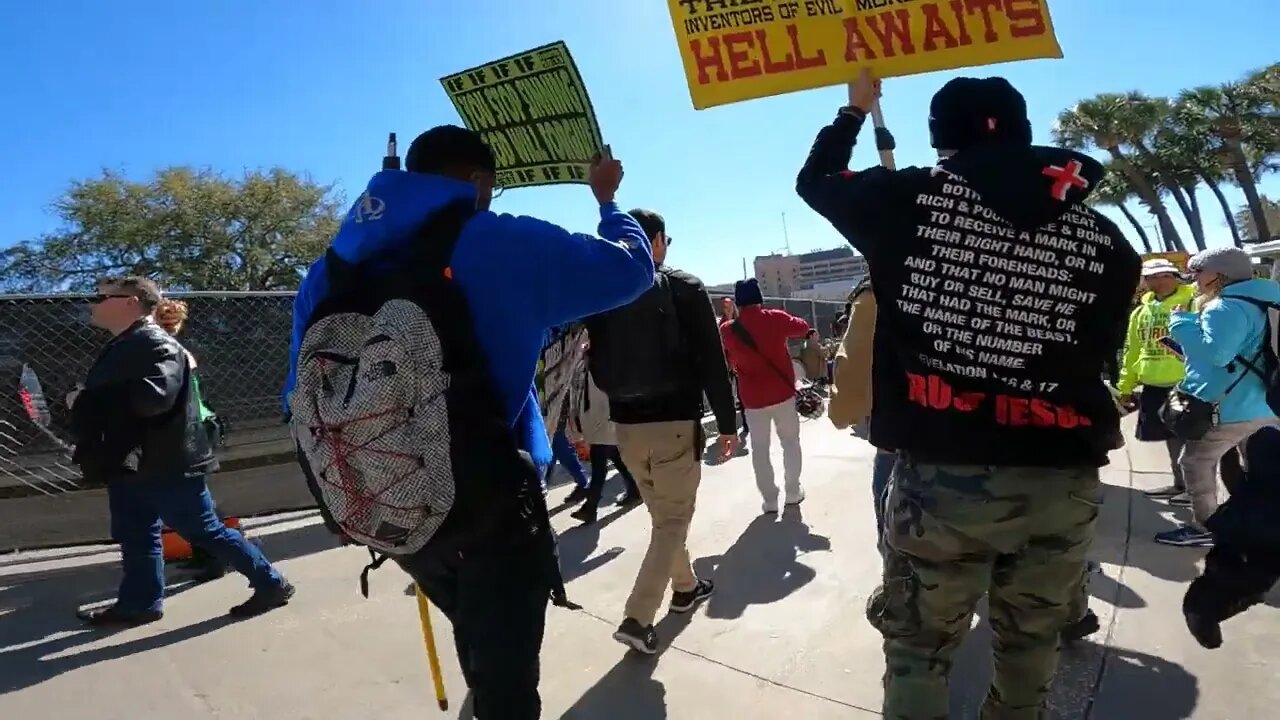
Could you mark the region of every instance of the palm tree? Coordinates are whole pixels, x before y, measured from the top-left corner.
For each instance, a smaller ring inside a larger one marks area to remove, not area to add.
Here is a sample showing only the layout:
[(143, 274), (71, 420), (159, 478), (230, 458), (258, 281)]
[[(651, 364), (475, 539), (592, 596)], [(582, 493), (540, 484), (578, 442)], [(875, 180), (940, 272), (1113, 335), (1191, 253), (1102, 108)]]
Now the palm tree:
[(1149, 237), (1143, 226), (1125, 204), (1134, 196), (1133, 188), (1124, 174), (1113, 161), (1104, 164), (1105, 174), (1089, 196), (1088, 202), (1094, 206), (1109, 206), (1118, 208), (1134, 229), (1147, 253), (1154, 252)]
[[(1259, 116), (1246, 127), (1243, 141), (1255, 179), (1260, 180), (1264, 174), (1280, 172), (1280, 62), (1251, 73), (1245, 81), (1257, 95), (1262, 104)], [(1274, 223), (1270, 226), (1274, 232), (1280, 230)]]
[(1245, 145), (1246, 138), (1264, 141), (1272, 135), (1276, 120), (1274, 103), (1268, 98), (1267, 83), (1263, 81), (1258, 83), (1230, 82), (1217, 87), (1205, 86), (1184, 91), (1179, 96), (1180, 123), (1184, 126), (1221, 139), (1223, 159), (1243, 192), (1259, 237), (1269, 238), (1271, 232), (1262, 205), (1253, 168), (1250, 164), (1250, 154)]
[[(1252, 242), (1257, 242), (1269, 239), (1259, 234), (1253, 220), (1252, 210), (1246, 206), (1240, 209), (1235, 217), (1235, 221), (1243, 231), (1246, 237)], [(1280, 227), (1280, 201), (1269, 199), (1263, 195), (1261, 202), (1264, 214), (1270, 227)]]
[(1155, 214), (1163, 236), (1177, 249), (1185, 251), (1186, 247), (1167, 209), (1161, 201), (1155, 186), (1123, 148), (1132, 139), (1146, 137), (1160, 118), (1149, 103), (1132, 101), (1131, 94), (1108, 93), (1082, 101), (1075, 107), (1060, 113), (1052, 134), (1056, 143), (1077, 150), (1096, 148), (1106, 151), (1127, 179), (1142, 202)]
[(1220, 162), (1221, 155), (1218, 146), (1209, 136), (1181, 126), (1176, 119), (1180, 114), (1175, 110), (1153, 137), (1153, 151), (1166, 167), (1173, 168), (1175, 176), (1182, 185), (1193, 208), (1197, 221), (1193, 228), (1199, 227), (1196, 243), (1199, 249), (1204, 250), (1203, 218), (1197, 201), (1196, 190), (1199, 183), (1203, 183), (1214, 195), (1232, 234), (1233, 243), (1238, 247), (1243, 247), (1242, 239), (1235, 221), (1234, 212), (1221, 187), (1226, 180), (1226, 173)]
[(1153, 98), (1135, 91), (1125, 94), (1126, 104), (1124, 111), (1129, 120), (1126, 124), (1132, 134), (1123, 140), (1133, 149), (1136, 161), (1148, 168), (1148, 174), (1156, 180), (1153, 184), (1159, 194), (1166, 194), (1174, 200), (1192, 234), (1194, 244), (1200, 249), (1205, 248), (1205, 236), (1195, 190), (1199, 180), (1182, 165), (1168, 161), (1154, 149), (1157, 134), (1169, 123), (1172, 110), (1172, 104), (1165, 98)]

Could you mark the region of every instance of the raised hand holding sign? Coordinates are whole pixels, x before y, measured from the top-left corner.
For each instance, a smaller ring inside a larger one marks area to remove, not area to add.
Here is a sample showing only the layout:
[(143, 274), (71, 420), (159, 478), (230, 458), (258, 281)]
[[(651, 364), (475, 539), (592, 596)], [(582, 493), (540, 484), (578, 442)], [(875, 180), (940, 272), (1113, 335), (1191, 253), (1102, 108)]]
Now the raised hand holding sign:
[(606, 145), (601, 152), (591, 163), (588, 182), (597, 201), (602, 204), (613, 202), (623, 177), (624, 171), (621, 162), (612, 157), (611, 149)]
[(865, 114), (870, 114), (877, 105), (881, 94), (881, 82), (875, 78), (869, 68), (864, 67), (859, 70), (856, 80), (849, 84), (849, 105), (861, 111)]

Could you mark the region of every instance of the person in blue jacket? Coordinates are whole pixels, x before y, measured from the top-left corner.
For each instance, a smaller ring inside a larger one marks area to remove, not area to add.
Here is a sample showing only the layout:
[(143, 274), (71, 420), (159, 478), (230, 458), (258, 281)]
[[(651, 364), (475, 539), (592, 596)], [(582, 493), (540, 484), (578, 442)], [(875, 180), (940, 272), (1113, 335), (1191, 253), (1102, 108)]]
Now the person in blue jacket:
[(1258, 303), (1280, 303), (1280, 285), (1271, 280), (1255, 278), (1250, 257), (1241, 248), (1227, 247), (1205, 250), (1190, 259), (1188, 266), (1204, 299), (1199, 315), (1181, 310), (1172, 311), (1168, 335), (1179, 345), (1186, 364), (1186, 376), (1177, 389), (1198, 399), (1217, 405), (1217, 418), (1205, 437), (1185, 443), (1179, 462), (1192, 503), (1194, 522), (1156, 535), (1157, 543), (1182, 546), (1210, 546), (1214, 540), (1204, 524), (1218, 507), (1217, 463), (1230, 448), (1240, 446), (1240, 456), (1244, 459), (1243, 444), (1259, 429), (1277, 424), (1277, 417), (1266, 401), (1266, 387), (1260, 372), (1250, 371), (1249, 365), (1261, 370), (1263, 344), (1271, 342), (1267, 310)]
[[(642, 227), (616, 204), (615, 195), (623, 175), (622, 164), (608, 156), (592, 164), (588, 181), (600, 212), (599, 237), (572, 233), (546, 221), (489, 211), (497, 180), (495, 155), (478, 133), (447, 124), (427, 131), (414, 140), (406, 154), (405, 171), (379, 171), (351, 209), (333, 241), (332, 250), (346, 261), (398, 262), (417, 229), (436, 212), (459, 199), (474, 199), (478, 211), (463, 227), (451, 259), (452, 276), (465, 294), (479, 344), (520, 445), (538, 466), (550, 463), (552, 455), (534, 387), (535, 370), (548, 328), (628, 304), (652, 286), (655, 272), (649, 244)], [(500, 551), (417, 560), (410, 574), (453, 624), (459, 660), (472, 695), (475, 718), (531, 719), (540, 716), (539, 659), (550, 580), (536, 576), (543, 565), (534, 542), (500, 542), (493, 543)], [(311, 314), (328, 292), (324, 258), (311, 265), (295, 300), (290, 366), (284, 404), (295, 380), (298, 347)], [(498, 528), (495, 533), (517, 533), (521, 528)], [(364, 222), (372, 214), (378, 214), (380, 222)]]

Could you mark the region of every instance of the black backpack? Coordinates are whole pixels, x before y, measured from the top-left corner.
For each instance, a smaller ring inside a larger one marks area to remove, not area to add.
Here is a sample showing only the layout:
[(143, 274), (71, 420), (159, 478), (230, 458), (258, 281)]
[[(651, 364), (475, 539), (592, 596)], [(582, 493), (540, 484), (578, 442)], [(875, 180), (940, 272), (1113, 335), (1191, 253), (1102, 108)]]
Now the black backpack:
[(669, 270), (660, 267), (655, 274), (654, 285), (632, 303), (588, 319), (587, 326), (590, 343), (588, 354), (588, 368), (598, 387), (614, 402), (626, 403), (642, 399), (668, 396), (684, 388), (685, 364), (689, 361)]
[[(477, 341), (465, 295), (451, 276), (449, 262), (462, 227), (475, 211), (468, 202), (444, 208), (423, 225), (406, 256), (349, 264), (330, 249), (325, 257), (330, 291), (309, 318), (297, 359), (297, 381), (290, 395), (291, 422), (303, 471), (326, 514), (346, 537), (368, 548), (374, 561), (361, 577), (361, 589), (367, 596), (367, 572), (392, 556), (408, 556), (423, 551), (458, 551), (499, 523), (524, 518), (537, 533), (545, 508), (535, 474), (520, 451)], [(379, 261), (388, 267), (369, 267)]]
[(1233, 295), (1231, 299), (1243, 301), (1263, 310), (1266, 328), (1263, 338), (1261, 352), (1252, 358), (1247, 358), (1238, 354), (1234, 361), (1240, 362), (1250, 372), (1254, 373), (1263, 380), (1266, 391), (1265, 397), (1268, 405), (1273, 412), (1280, 416), (1280, 304), (1263, 301), (1255, 298)]

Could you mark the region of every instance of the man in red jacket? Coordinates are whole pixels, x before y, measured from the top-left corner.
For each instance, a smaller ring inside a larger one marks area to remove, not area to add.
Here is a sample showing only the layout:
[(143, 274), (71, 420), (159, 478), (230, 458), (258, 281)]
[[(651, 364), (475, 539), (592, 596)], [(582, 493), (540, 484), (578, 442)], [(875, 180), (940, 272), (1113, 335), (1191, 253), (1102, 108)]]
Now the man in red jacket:
[(754, 441), (752, 462), (765, 513), (776, 513), (778, 509), (778, 490), (770, 457), (771, 428), (776, 425), (783, 452), (785, 505), (799, 504), (805, 498), (800, 483), (802, 457), (799, 436), (799, 416), (795, 407), (796, 376), (787, 341), (793, 338), (803, 338), (811, 328), (807, 322), (784, 311), (764, 308), (762, 295), (756, 279), (748, 279), (735, 284), (735, 301), (740, 315), (736, 320), (721, 322), (720, 332), (727, 359), (737, 376), (747, 426), (751, 427)]

